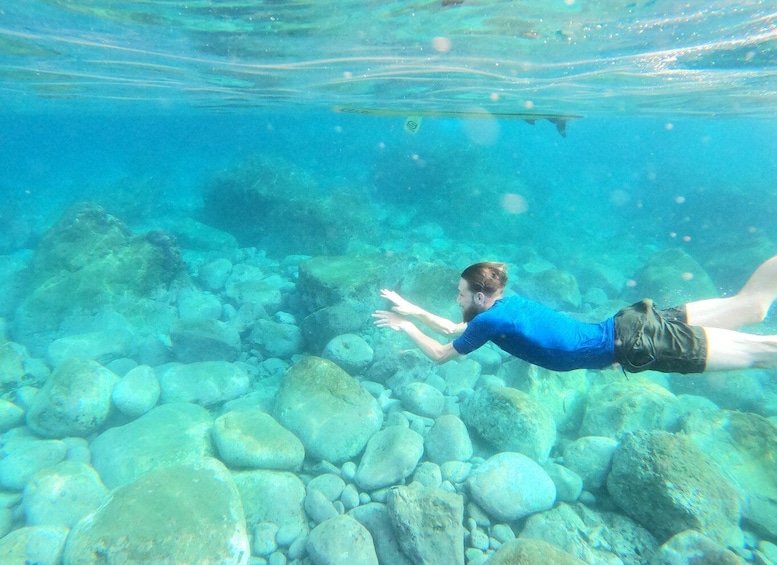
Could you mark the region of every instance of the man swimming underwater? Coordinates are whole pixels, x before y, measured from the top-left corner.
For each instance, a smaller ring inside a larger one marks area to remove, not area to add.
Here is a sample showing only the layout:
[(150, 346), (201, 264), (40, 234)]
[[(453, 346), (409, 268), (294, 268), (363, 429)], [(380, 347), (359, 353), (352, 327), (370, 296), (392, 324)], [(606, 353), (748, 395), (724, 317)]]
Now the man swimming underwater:
[[(643, 300), (621, 310), (614, 316), (600, 323), (584, 323), (520, 296), (503, 297), (507, 281), (507, 269), (505, 263), (489, 262), (473, 264), (464, 270), (459, 281), (457, 302), (462, 310), (463, 323), (456, 323), (428, 312), (404, 299), (395, 292), (383, 288), (380, 295), (394, 304), (391, 310), (377, 310), (373, 315), (376, 326), (404, 332), (430, 359), (440, 364), (473, 351), (491, 341), (508, 353), (536, 365), (557, 371), (580, 369), (602, 369), (618, 363), (629, 373), (649, 370), (680, 373), (733, 370), (754, 367), (777, 367), (777, 335), (758, 335), (733, 331), (740, 326), (762, 322), (777, 294), (777, 255), (759, 266), (739, 293), (731, 297), (697, 301), (666, 310), (658, 310), (651, 300)], [(408, 317), (413, 317), (435, 332), (455, 339), (445, 345), (423, 333)]]

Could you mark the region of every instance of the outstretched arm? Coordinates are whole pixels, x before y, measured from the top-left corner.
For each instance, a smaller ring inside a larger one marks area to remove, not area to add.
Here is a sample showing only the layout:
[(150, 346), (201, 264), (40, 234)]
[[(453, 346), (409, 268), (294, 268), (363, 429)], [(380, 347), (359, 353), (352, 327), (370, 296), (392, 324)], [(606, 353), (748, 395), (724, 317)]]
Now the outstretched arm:
[(375, 320), (375, 325), (380, 328), (389, 328), (396, 331), (401, 331), (405, 332), (421, 351), (435, 363), (441, 364), (460, 356), (451, 343), (442, 344), (431, 337), (426, 335), (409, 320), (402, 316), (394, 312), (379, 310), (372, 315)]
[(445, 336), (456, 337), (462, 334), (466, 328), (466, 323), (457, 323), (424, 310), (418, 306), (413, 304), (401, 297), (398, 293), (385, 289), (381, 289), (381, 296), (394, 304), (391, 310), (396, 313), (402, 316), (412, 316), (418, 319), (422, 323), (433, 331)]

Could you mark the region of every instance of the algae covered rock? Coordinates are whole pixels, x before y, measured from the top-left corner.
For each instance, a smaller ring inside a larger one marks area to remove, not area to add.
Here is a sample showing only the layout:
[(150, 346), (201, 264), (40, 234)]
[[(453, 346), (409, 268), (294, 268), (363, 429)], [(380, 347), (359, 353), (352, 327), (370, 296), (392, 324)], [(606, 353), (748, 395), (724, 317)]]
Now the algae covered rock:
[(160, 285), (169, 283), (180, 273), (183, 266), (180, 252), (173, 239), (162, 232), (151, 232), (141, 235), (133, 234), (122, 221), (93, 204), (79, 204), (65, 211), (59, 219), (43, 236), (32, 258), (31, 271), (32, 292), (25, 302), (26, 307), (33, 310), (44, 308), (57, 311), (68, 310), (78, 306), (91, 307), (109, 302), (111, 298), (130, 291), (142, 296)]
[(142, 297), (159, 286), (168, 284), (181, 273), (183, 262), (174, 240), (163, 232), (150, 232), (146, 234), (133, 234), (124, 223), (98, 206), (91, 204), (79, 204), (65, 211), (58, 221), (44, 234), (33, 256), (30, 269), (30, 291), (17, 312), (16, 319), (23, 333), (34, 333), (47, 329), (56, 329), (59, 321), (67, 314), (79, 308), (90, 310), (113, 301), (128, 292)]
[(27, 425), (36, 433), (44, 437), (59, 438), (70, 436), (84, 437), (96, 431), (103, 425), (111, 409), (111, 397), (112, 389), (119, 380), (118, 376), (94, 361), (70, 358), (62, 362), (51, 375), (44, 386), (31, 402), (26, 417)]
[(741, 542), (741, 533), (738, 527), (741, 515), (739, 494), (705, 453), (687, 437), (659, 431), (640, 431), (623, 437), (613, 456), (612, 469), (607, 480), (607, 487), (615, 502), (623, 511), (645, 527), (661, 542), (676, 534), (688, 529), (695, 529), (724, 544)]
[(141, 565), (151, 563), (195, 563), (246, 564), (250, 555), (245, 519), (239, 493), (228, 470), (218, 460), (206, 459), (201, 462), (159, 469), (113, 491), (108, 501), (95, 512), (79, 522), (71, 531), (66, 544), (63, 563), (67, 565), (110, 562)]
[(777, 531), (777, 447), (777, 425), (763, 417), (756, 414), (730, 411), (720, 411), (713, 414), (698, 415), (689, 419), (684, 428), (691, 441), (712, 458), (724, 474), (746, 494), (746, 502), (743, 508), (743, 514), (750, 526), (766, 536), (773, 536)]
[(467, 401), (462, 408), (462, 419), (469, 427), (500, 451), (513, 451), (522, 453), (540, 463), (546, 460), (556, 440), (556, 432), (555, 423), (550, 413), (524, 392), (507, 387), (488, 386), (479, 388)]
[(237, 166), (214, 177), (204, 193), (203, 221), (235, 236), (241, 245), (275, 250), (278, 254), (302, 254), (343, 253), (354, 236), (362, 240), (374, 238), (375, 223), (371, 216), (370, 205), (358, 191), (343, 188), (327, 191), (320, 188), (313, 174), (293, 163), (277, 157), (259, 155), (248, 159)]
[(288, 370), (281, 383), (277, 394), (273, 415), (278, 422), (297, 436), (302, 442), (308, 455), (314, 458), (340, 463), (351, 459), (360, 453), (372, 435), (380, 429), (383, 421), (383, 413), (374, 397), (359, 383), (331, 361), (311, 356), (302, 359)]

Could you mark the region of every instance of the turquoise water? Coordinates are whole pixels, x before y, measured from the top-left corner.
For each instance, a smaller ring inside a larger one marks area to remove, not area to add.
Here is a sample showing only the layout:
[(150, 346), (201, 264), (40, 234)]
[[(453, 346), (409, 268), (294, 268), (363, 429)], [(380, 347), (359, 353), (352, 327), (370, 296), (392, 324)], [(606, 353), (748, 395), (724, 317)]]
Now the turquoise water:
[[(0, 431), (0, 553), (11, 563), (94, 563), (100, 546), (122, 563), (295, 563), (482, 563), (512, 538), (543, 540), (542, 556), (555, 548), (590, 563), (668, 563), (683, 542), (712, 558), (728, 548), (746, 562), (777, 563), (777, 427), (777, 383), (773, 369), (687, 376), (580, 370), (565, 375), (531, 367), (490, 348), (439, 368), (426, 360), (406, 337), (370, 323), (384, 286), (455, 322), (457, 273), (476, 260), (504, 260), (511, 270), (509, 289), (584, 320), (599, 321), (647, 295), (663, 307), (737, 292), (760, 263), (777, 253), (777, 119), (777, 11), (769, 2), (719, 2), (697, 7), (671, 1), (435, 2), (31, 1), (0, 4), (0, 336)], [(329, 385), (363, 408), (359, 416), (315, 386), (295, 384), (317, 371), (320, 356)], [(422, 512), (424, 495), (451, 510), (444, 529), (427, 527), (441, 516)], [(747, 331), (777, 334), (774, 314)], [(706, 542), (676, 536), (689, 529), (707, 535)], [(498, 393), (508, 394), (510, 409), (502, 413)], [(149, 515), (161, 521), (144, 531)], [(407, 485), (424, 484), (423, 497)]]

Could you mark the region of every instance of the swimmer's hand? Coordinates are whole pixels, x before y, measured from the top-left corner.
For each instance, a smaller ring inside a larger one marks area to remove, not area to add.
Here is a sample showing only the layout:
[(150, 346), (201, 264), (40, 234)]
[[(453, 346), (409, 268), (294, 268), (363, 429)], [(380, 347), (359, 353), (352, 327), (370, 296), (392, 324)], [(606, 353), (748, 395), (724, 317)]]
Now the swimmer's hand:
[(403, 298), (396, 292), (386, 289), (381, 289), (381, 297), (393, 303), (395, 305), (390, 309), (394, 312), (403, 316), (416, 316), (423, 311), (421, 308), (409, 302)]
[(412, 324), (411, 322), (402, 316), (390, 311), (378, 310), (371, 315), (374, 319), (374, 324), (379, 328), (389, 328), (395, 331), (401, 331), (406, 324)]

